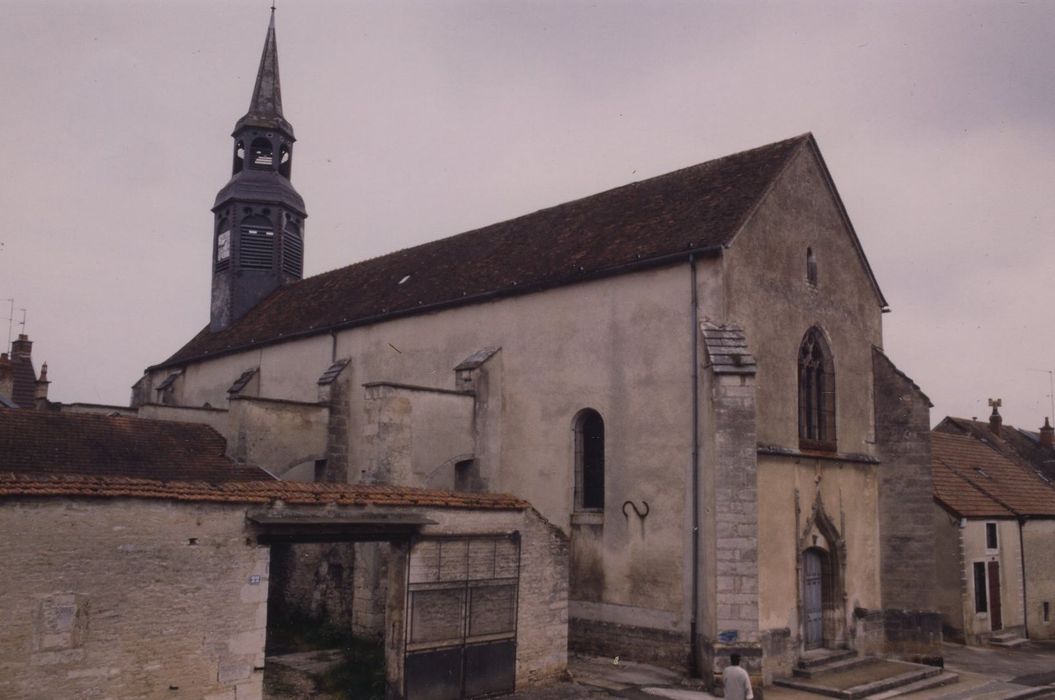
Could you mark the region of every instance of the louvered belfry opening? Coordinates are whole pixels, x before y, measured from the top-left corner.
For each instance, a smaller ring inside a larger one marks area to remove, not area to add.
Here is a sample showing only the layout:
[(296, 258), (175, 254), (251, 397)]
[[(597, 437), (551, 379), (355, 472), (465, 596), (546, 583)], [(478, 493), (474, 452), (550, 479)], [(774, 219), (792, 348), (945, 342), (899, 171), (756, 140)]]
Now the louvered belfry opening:
[(282, 272), (298, 279), (302, 278), (303, 270), (303, 257), (304, 251), (299, 222), (291, 215), (287, 214), (283, 231)]
[(798, 360), (799, 428), (800, 448), (825, 451), (836, 451), (835, 379), (833, 358), (823, 333), (818, 327), (812, 327), (806, 334), (800, 346)]
[(275, 244), (275, 234), (273, 226), (269, 218), (263, 215), (249, 216), (242, 221), (241, 228), (239, 259), (239, 268), (247, 270), (271, 270), (274, 264)]

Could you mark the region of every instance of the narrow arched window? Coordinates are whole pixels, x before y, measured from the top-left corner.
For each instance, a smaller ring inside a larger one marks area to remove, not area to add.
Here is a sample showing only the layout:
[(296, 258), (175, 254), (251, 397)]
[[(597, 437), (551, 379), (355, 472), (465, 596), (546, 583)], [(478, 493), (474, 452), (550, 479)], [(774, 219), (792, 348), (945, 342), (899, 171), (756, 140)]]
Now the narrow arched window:
[(251, 167), (259, 169), (271, 169), (273, 165), (273, 147), (271, 141), (266, 138), (260, 137), (253, 140), (250, 150), (250, 163)]
[(806, 264), (807, 281), (809, 285), (816, 287), (818, 282), (817, 271), (817, 263), (815, 255), (811, 248), (807, 247)]
[(604, 422), (600, 414), (592, 409), (584, 409), (577, 416), (575, 422), (575, 506), (577, 510), (603, 510), (604, 506), (605, 436)]
[(823, 333), (819, 328), (813, 327), (806, 334), (800, 346), (798, 360), (799, 426), (800, 448), (830, 451), (836, 450), (835, 390), (834, 362)]

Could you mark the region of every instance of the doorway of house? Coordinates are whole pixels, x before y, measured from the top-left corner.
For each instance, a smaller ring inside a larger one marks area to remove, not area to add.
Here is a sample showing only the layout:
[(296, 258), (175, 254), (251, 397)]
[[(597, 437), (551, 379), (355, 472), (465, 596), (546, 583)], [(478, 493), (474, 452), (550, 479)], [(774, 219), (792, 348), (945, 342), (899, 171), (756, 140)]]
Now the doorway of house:
[(824, 646), (823, 631), (824, 590), (823, 579), (823, 552), (815, 547), (807, 550), (803, 553), (803, 590), (804, 643), (806, 651)]
[(1000, 566), (998, 561), (990, 561), (988, 564), (988, 576), (989, 602), (991, 629), (993, 632), (1002, 630), (1001, 590), (1000, 585)]

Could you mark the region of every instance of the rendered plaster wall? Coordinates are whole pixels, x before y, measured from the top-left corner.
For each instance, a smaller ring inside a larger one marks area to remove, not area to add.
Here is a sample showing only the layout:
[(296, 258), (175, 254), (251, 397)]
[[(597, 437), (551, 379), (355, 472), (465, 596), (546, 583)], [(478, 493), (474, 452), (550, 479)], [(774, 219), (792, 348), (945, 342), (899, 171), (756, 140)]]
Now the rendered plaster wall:
[[(235, 396), (230, 402), (229, 423), (227, 431), (228, 453), (235, 460), (264, 468), (281, 479), (299, 476), (312, 480), (315, 461), (326, 457), (329, 408), (324, 405)], [(290, 474), (296, 468), (298, 474)]]
[[(1026, 592), (1028, 607), (1028, 635), (1030, 639), (1055, 639), (1055, 557), (1055, 519), (1037, 519), (1027, 521), (1024, 526), (1023, 534), (1026, 574)], [(1044, 620), (1044, 603), (1048, 604), (1048, 620)]]
[[(600, 411), (606, 426), (605, 508), (595, 551), (603, 581), (588, 614), (597, 619), (633, 619), (634, 625), (686, 634), (689, 624), (688, 591), (691, 493), (687, 487), (691, 464), (692, 332), (690, 274), (686, 263), (338, 332), (335, 349), (328, 334), (198, 363), (185, 369), (183, 399), (216, 401), (246, 368), (260, 366), (262, 397), (312, 401), (317, 395), (316, 380), (334, 357), (351, 359), (345, 371), (359, 385), (382, 381), (456, 390), (454, 367), (481, 348), (500, 347), (501, 351), (479, 369), (489, 391), (478, 393), (473, 416), (477, 430), (487, 425), (488, 435), (476, 435), (474, 452), (489, 490), (513, 493), (527, 500), (566, 533), (570, 532), (574, 474), (574, 417), (585, 407)], [(346, 437), (349, 481), (356, 482), (376, 466), (377, 455), (366, 436), (370, 417), (365, 390), (348, 390)], [(715, 317), (719, 311), (719, 260), (699, 260), (700, 315)], [(425, 446), (414, 449), (410, 470), (425, 473), (436, 468), (436, 456)], [(650, 512), (643, 520), (622, 506), (627, 500)]]
[(367, 386), (362, 443), (370, 455), (361, 463), (366, 471), (365, 480), (451, 490), (455, 484), (455, 463), (472, 458), (474, 452), (473, 427), (474, 400), (471, 394), (413, 389), (387, 384)]
[(185, 407), (156, 404), (146, 404), (138, 407), (137, 416), (141, 418), (191, 423), (202, 423), (208, 425), (222, 435), (227, 436), (228, 416), (227, 410), (218, 408), (210, 409), (195, 407)]
[[(790, 448), (798, 448), (798, 353), (803, 337), (812, 326), (819, 326), (827, 336), (835, 367), (837, 440), (839, 453), (875, 454), (872, 390), (872, 345), (882, 347), (880, 303), (813, 152), (804, 146), (788, 165), (726, 253), (725, 270), (727, 283), (725, 321), (741, 324), (757, 361), (758, 442)], [(818, 283), (814, 287), (807, 282), (807, 249), (811, 247), (817, 261)]]
[[(967, 591), (965, 617), (967, 643), (972, 644), (982, 643), (992, 632), (992, 600), (995, 592), (989, 591), (990, 601), (989, 612), (976, 612), (975, 607), (975, 597), (973, 565), (978, 562), (998, 562), (1000, 571), (1000, 590), (1002, 629), (1019, 628), (1023, 626), (1021, 550), (1017, 520), (995, 520), (969, 519), (963, 529), (965, 569), (967, 580)], [(987, 547), (985, 522), (996, 522), (998, 531), (998, 548), (990, 551)]]
[(952, 515), (938, 504), (933, 504), (933, 515), (934, 543), (936, 577), (934, 594), (936, 607), (942, 617), (942, 623), (949, 641), (964, 642), (964, 622), (967, 611), (966, 606), (970, 604), (966, 597), (968, 584), (968, 570), (964, 563), (964, 551), (959, 518)]
[(0, 697), (16, 699), (95, 697), (128, 698), (188, 697), (227, 700), (260, 699), (266, 623), (268, 548), (246, 545), (245, 507), (122, 499), (118, 500), (49, 498), (0, 501), (0, 532), (20, 534), (0, 539), (0, 556), (4, 562), (4, 583), (0, 592)]
[(813, 545), (815, 535), (819, 547), (829, 550), (832, 545), (818, 527), (808, 528), (810, 516), (819, 497), (826, 514), (845, 543), (845, 603), (840, 622), (845, 637), (832, 642), (849, 643), (855, 631), (854, 609), (858, 608), (872, 610), (879, 609), (882, 603), (878, 570), (879, 532), (876, 515), (878, 503), (876, 466), (871, 464), (759, 455), (758, 475), (760, 628), (764, 630), (790, 629), (791, 649), (800, 649), (803, 635), (799, 613), (801, 586), (800, 558), (803, 550)]

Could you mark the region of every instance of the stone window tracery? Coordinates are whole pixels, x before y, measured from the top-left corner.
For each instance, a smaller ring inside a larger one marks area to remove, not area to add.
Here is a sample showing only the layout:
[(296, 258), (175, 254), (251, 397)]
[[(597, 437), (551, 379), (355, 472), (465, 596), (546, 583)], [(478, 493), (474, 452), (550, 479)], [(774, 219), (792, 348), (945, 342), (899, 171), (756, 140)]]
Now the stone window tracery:
[(799, 431), (800, 448), (813, 450), (836, 451), (835, 390), (834, 361), (823, 334), (817, 327), (813, 327), (806, 334), (801, 344), (798, 359)]

